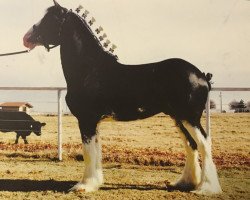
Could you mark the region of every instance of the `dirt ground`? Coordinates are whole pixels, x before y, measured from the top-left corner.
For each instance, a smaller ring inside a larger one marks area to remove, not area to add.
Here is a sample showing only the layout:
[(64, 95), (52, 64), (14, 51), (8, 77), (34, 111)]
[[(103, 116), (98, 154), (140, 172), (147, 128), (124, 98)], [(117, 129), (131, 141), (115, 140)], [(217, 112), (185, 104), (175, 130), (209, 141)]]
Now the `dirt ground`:
[[(103, 156), (105, 183), (97, 192), (87, 194), (67, 192), (75, 183), (81, 179), (84, 167), (82, 155), (82, 148), (80, 136), (76, 120), (71, 116), (63, 116), (63, 162), (57, 161), (57, 116), (34, 116), (37, 120), (48, 123), (44, 128), (40, 137), (33, 134), (27, 138), (30, 144), (26, 145), (20, 140), (20, 144), (14, 146), (15, 133), (0, 133), (0, 199), (124, 199), (236, 199), (250, 199), (250, 114), (212, 114), (211, 123), (213, 143), (213, 157), (218, 169), (219, 176), (224, 194), (207, 197), (185, 192), (166, 190), (166, 183), (175, 181), (180, 176), (184, 166), (185, 154), (181, 139), (178, 134), (173, 121), (168, 116), (158, 115), (145, 120), (130, 122), (115, 122), (107, 119), (99, 125), (103, 146)], [(203, 117), (202, 124), (206, 123)]]

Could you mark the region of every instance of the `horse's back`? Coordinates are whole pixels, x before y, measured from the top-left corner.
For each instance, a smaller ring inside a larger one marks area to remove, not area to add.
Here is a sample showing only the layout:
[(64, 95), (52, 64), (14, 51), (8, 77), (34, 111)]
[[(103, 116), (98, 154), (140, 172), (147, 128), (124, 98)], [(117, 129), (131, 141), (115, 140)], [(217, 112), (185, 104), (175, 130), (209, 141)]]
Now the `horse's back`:
[[(194, 90), (200, 87), (205, 87), (205, 93), (207, 90), (207, 82), (203, 73), (193, 65), (182, 59), (170, 59), (159, 62), (137, 65), (122, 65), (114, 67), (114, 71), (108, 70), (111, 80), (108, 82), (112, 83), (106, 90), (105, 94), (111, 94), (108, 98), (113, 111), (118, 119), (125, 120), (130, 120), (147, 117), (160, 112), (170, 113), (173, 110), (180, 110), (180, 113), (186, 110), (189, 106), (190, 96), (194, 95)], [(200, 104), (204, 104), (203, 98)], [(206, 98), (206, 93), (203, 97)]]
[(107, 70), (107, 76), (113, 80), (108, 81), (112, 84), (111, 88), (112, 88), (120, 94), (124, 89), (124, 93), (129, 95), (130, 93), (132, 98), (134, 94), (141, 94), (145, 93), (156, 94), (160, 91), (159, 95), (180, 90), (190, 90), (194, 86), (204, 86), (208, 87), (205, 75), (196, 67), (190, 63), (184, 60), (176, 58), (172, 58), (158, 62), (146, 64), (134, 65), (126, 65), (122, 64), (114, 67), (113, 70)]

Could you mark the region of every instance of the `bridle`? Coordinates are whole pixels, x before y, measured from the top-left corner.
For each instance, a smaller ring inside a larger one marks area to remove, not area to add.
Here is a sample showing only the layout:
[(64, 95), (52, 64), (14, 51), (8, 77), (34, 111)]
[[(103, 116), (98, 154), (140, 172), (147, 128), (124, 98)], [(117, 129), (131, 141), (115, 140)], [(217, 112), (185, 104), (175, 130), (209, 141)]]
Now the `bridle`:
[[(56, 48), (55, 47), (59, 46), (59, 44), (50, 46), (46, 40), (41, 34), (37, 34), (36, 39), (35, 37), (36, 42), (37, 42), (45, 47), (45, 48), (49, 53), (50, 49)], [(70, 10), (66, 10), (68, 11), (63, 15), (61, 23), (59, 28), (58, 37), (60, 41), (62, 29), (65, 22), (67, 20), (68, 14), (72, 12), (71, 8)], [(36, 25), (34, 23), (33, 28), (34, 33), (37, 29), (38, 29)]]
[[(52, 49), (58, 46), (59, 46), (59, 44), (50, 46), (42, 36), (42, 35), (39, 34), (36, 38), (36, 42), (37, 41), (41, 44), (46, 48), (48, 52)], [(72, 12), (72, 9), (68, 10), (67, 11), (64, 15), (62, 19), (62, 21), (60, 25), (59, 31), (58, 35), (60, 39), (61, 38), (61, 34), (63, 26), (68, 16), (68, 14)], [(0, 54), (0, 57), (7, 56), (15, 55), (19, 54), (28, 53), (31, 51), (29, 50), (25, 50), (23, 51), (19, 51), (7, 53)], [(36, 25), (33, 25), (33, 30), (37, 29)]]
[[(49, 45), (41, 34), (39, 34), (35, 37), (35, 41), (44, 46), (45, 48), (45, 50), (46, 48), (49, 53), (50, 49), (50, 46)], [(37, 29), (38, 29), (36, 25), (33, 25), (33, 30), (36, 34)], [(57, 44), (56, 46), (58, 46)]]

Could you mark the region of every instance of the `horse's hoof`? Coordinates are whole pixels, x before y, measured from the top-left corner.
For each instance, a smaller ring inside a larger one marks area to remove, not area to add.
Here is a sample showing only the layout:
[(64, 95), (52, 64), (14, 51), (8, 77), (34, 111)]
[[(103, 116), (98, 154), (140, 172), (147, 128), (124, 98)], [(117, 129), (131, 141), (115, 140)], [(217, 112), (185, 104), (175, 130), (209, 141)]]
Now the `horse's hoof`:
[(78, 183), (69, 190), (69, 191), (76, 192), (93, 192), (98, 190), (99, 188), (97, 185), (93, 184), (89, 184), (78, 182), (80, 183)]
[(204, 183), (195, 190), (194, 190), (190, 192), (200, 195), (208, 195), (206, 196), (220, 194), (222, 193), (222, 189), (221, 189), (220, 185), (214, 186), (216, 185), (208, 184), (209, 183)]

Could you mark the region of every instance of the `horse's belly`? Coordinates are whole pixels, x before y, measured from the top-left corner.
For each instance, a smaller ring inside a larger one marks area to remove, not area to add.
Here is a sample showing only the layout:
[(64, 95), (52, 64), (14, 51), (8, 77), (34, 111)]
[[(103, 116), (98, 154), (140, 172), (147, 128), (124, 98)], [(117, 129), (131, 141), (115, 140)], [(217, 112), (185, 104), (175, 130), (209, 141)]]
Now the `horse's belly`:
[(131, 121), (140, 119), (144, 119), (152, 116), (159, 113), (159, 111), (155, 109), (148, 109), (143, 107), (140, 107), (136, 108), (130, 108), (118, 109), (113, 112), (113, 116), (116, 120), (121, 121)]

